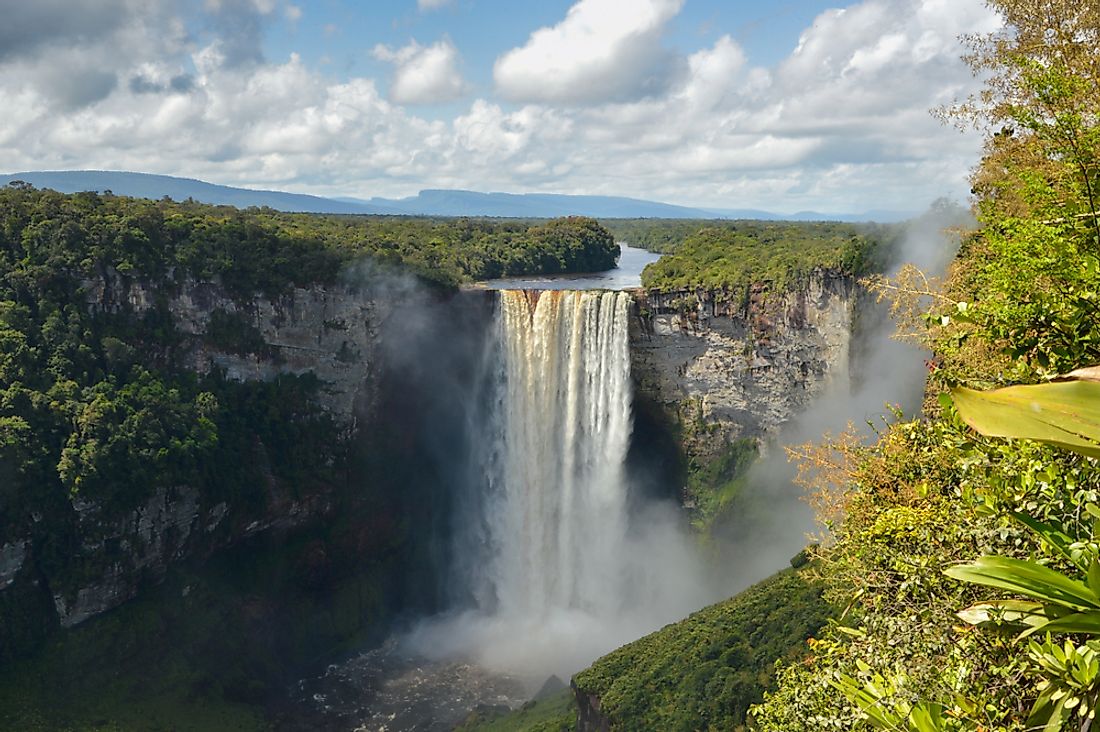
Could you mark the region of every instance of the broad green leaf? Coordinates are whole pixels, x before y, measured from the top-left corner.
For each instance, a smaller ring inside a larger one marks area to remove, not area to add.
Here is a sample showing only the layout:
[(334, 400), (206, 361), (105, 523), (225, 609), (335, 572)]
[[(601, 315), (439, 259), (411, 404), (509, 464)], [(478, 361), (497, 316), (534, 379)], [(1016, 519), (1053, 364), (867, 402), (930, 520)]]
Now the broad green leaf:
[(1033, 707), (1026, 724), (1028, 730), (1043, 730), (1043, 732), (1059, 732), (1070, 715), (1064, 707), (1064, 697), (1058, 700), (1053, 699), (1057, 691), (1055, 686), (1051, 685), (1040, 695)]
[(965, 422), (980, 433), (991, 436), (1037, 440), (1093, 457), (1100, 457), (1100, 383), (1087, 380), (1069, 380), (1036, 385), (1023, 385), (982, 392), (960, 387), (951, 390), (958, 412)]
[(1094, 594), (1100, 595), (1100, 562), (1098, 562), (1096, 558), (1092, 558), (1091, 562), (1089, 565), (1086, 580), (1087, 578), (1087, 584)]
[(956, 579), (1006, 590), (1026, 595), (1040, 601), (1058, 604), (1080, 611), (1100, 609), (1100, 599), (1084, 584), (1038, 563), (997, 556), (982, 556), (972, 564), (956, 566), (945, 570), (945, 574)]
[(912, 727), (918, 732), (942, 732), (943, 728), (943, 724), (942, 707), (937, 704), (927, 704), (923, 703), (918, 705), (913, 710), (910, 716), (910, 722)]
[(1020, 635), (1021, 639), (1037, 632), (1055, 632), (1076, 633), (1092, 635), (1100, 635), (1100, 611), (1090, 611), (1075, 613), (1059, 618), (1052, 619), (1047, 622), (1033, 626)]
[[(1087, 560), (1083, 561), (1079, 558), (1075, 559), (1070, 547), (1076, 540), (1071, 536), (1049, 524), (1039, 521), (1025, 513), (1017, 512), (1011, 512), (1012, 517), (1029, 528), (1048, 544), (1059, 551), (1062, 555), (1071, 561), (1084, 573), (1088, 568)], [(1093, 587), (1094, 592), (1098, 591)]]

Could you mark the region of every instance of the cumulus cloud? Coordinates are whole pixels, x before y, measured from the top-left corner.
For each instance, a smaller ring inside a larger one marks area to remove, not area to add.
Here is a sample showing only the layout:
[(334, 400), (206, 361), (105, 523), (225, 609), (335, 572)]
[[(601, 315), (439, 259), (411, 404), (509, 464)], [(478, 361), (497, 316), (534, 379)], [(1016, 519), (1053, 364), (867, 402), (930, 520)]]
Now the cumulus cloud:
[(524, 46), (511, 50), (498, 59), (494, 67), (494, 78), (499, 94), (512, 101), (564, 104), (583, 104), (634, 99), (663, 92), (680, 69), (676, 56), (662, 47), (661, 38), (665, 26), (680, 10), (684, 0), (578, 0), (561, 23), (534, 31)]
[(140, 10), (126, 0), (36, 0), (32, 2), (13, 2), (4, 4), (3, 21), (0, 25), (0, 60), (36, 51), (44, 47), (72, 45), (93, 38), (100, 37), (124, 25), (131, 10)]
[(448, 39), (443, 39), (425, 48), (414, 40), (404, 47), (395, 49), (380, 44), (373, 49), (372, 55), (379, 60), (393, 64), (395, 68), (389, 92), (391, 99), (400, 104), (428, 104), (452, 101), (466, 93), (467, 85), (458, 69), (459, 57), (457, 50)]
[(208, 30), (216, 37), (221, 63), (233, 67), (249, 64), (260, 64), (263, 60), (263, 35), (271, 20), (276, 7), (274, 0), (206, 0)]
[[(0, 97), (9, 102), (0, 121), (0, 170), (79, 168), (126, 169), (198, 177), (221, 183), (281, 188), (325, 195), (404, 195), (426, 187), (628, 195), (717, 208), (846, 211), (876, 208), (918, 208), (943, 193), (966, 193), (965, 174), (978, 155), (978, 140), (941, 127), (926, 110), (967, 95), (976, 83), (959, 59), (958, 34), (993, 29), (997, 19), (977, 0), (867, 0), (820, 15), (785, 61), (770, 68), (755, 67), (737, 42), (725, 35), (686, 55), (661, 50), (660, 34), (680, 2), (644, 3), (621, 21), (634, 30), (605, 37), (606, 59), (578, 40), (578, 50), (594, 75), (608, 84), (608, 96), (596, 96), (574, 56), (551, 59), (543, 93), (476, 99), (454, 118), (428, 120), (405, 105), (452, 100), (467, 91), (451, 41), (375, 48), (375, 56), (394, 66), (388, 96), (369, 78), (333, 78), (295, 56), (280, 62), (266, 61), (247, 32), (235, 57), (224, 34), (187, 34), (169, 3), (105, 0), (126, 5), (127, 14), (103, 22), (97, 33), (44, 27), (29, 14), (19, 21), (24, 29), (39, 28), (40, 36), (0, 55)], [(599, 25), (594, 0), (580, 0), (560, 24), (537, 32), (521, 50), (563, 49), (562, 38), (586, 38), (579, 28)], [(651, 72), (607, 72), (633, 43), (656, 51), (666, 72), (658, 85), (647, 85)], [(274, 0), (222, 2), (207, 6), (207, 13), (251, 13), (261, 27), (288, 6)], [(515, 70), (531, 65), (524, 88), (539, 76), (531, 58), (508, 53), (497, 63)], [(588, 90), (566, 92), (560, 78), (573, 79)], [(99, 5), (71, 0), (82, 13)]]

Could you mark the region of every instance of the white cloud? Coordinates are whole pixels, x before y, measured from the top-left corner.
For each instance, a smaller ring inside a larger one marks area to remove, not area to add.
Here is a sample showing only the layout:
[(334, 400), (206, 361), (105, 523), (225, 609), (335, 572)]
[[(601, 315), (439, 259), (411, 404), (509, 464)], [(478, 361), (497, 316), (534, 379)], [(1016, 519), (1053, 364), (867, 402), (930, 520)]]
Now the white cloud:
[(574, 104), (629, 100), (662, 92), (679, 69), (672, 54), (661, 48), (661, 36), (665, 26), (680, 10), (684, 0), (578, 0), (560, 24), (534, 31), (525, 46), (511, 50), (499, 58), (494, 67), (494, 78), (499, 94), (512, 101)]
[(462, 96), (467, 91), (467, 85), (458, 69), (459, 57), (457, 50), (449, 40), (444, 39), (426, 47), (419, 45), (415, 40), (403, 47), (395, 49), (379, 44), (372, 50), (372, 55), (379, 60), (394, 64), (395, 69), (390, 89), (390, 99), (401, 104), (428, 104), (452, 101)]
[(451, 3), (453, 0), (417, 0), (418, 9), (423, 12), (439, 9)]
[[(11, 100), (10, 113), (0, 117), (0, 171), (87, 168), (136, 170), (196, 177), (223, 183), (341, 195), (405, 195), (425, 187), (616, 194), (713, 207), (835, 211), (918, 207), (942, 193), (965, 193), (965, 173), (976, 160), (978, 141), (942, 127), (926, 113), (928, 108), (966, 95), (976, 83), (959, 59), (958, 34), (992, 29), (995, 19), (978, 0), (867, 0), (821, 15), (786, 60), (773, 68), (756, 68), (733, 38), (722, 36), (704, 48), (678, 56), (660, 49), (660, 32), (680, 3), (644, 4), (651, 12), (622, 16), (635, 32), (607, 37), (606, 59), (583, 41), (576, 48), (595, 78), (610, 82), (609, 97), (597, 96), (577, 57), (552, 58), (547, 68), (586, 88), (569, 94), (543, 79), (550, 91), (518, 105), (492, 98), (477, 99), (453, 119), (427, 120), (400, 105), (449, 100), (466, 91), (451, 42), (375, 49), (376, 57), (394, 65), (388, 99), (371, 78), (334, 78), (294, 56), (279, 64), (248, 54), (253, 36), (244, 37), (235, 54), (247, 61), (232, 64), (232, 46), (220, 35), (197, 44), (170, 12), (136, 0), (126, 0), (131, 13), (102, 23), (102, 33), (85, 38), (29, 15), (21, 27), (41, 29), (42, 37), (27, 38), (0, 59), (0, 98)], [(608, 71), (641, 36), (673, 72), (651, 87)], [(565, 49), (563, 38), (586, 38), (573, 15), (593, 0), (582, 0), (545, 40), (533, 38), (523, 49)], [(537, 75), (530, 54), (510, 68), (531, 85)], [(73, 84), (64, 71), (88, 70), (89, 84)], [(269, 5), (238, 1), (237, 6), (260, 12)]]

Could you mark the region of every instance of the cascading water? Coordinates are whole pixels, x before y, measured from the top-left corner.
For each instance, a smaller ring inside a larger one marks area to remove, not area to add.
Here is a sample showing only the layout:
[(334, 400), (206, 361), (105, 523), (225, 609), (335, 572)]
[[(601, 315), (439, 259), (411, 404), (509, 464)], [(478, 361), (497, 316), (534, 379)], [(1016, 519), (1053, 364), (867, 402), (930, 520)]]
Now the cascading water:
[[(462, 409), (439, 409), (459, 427), (446, 433), (453, 471), (443, 474), (453, 519), (449, 538), (451, 611), (422, 621), (389, 644), (333, 669), (321, 680), (302, 689), (330, 715), (359, 720), (358, 730), (451, 730), (476, 705), (519, 706), (553, 674), (565, 680), (603, 654), (716, 599), (703, 580), (700, 561), (677, 505), (628, 499), (626, 462), (633, 424), (629, 342), (631, 296), (623, 291), (498, 291), (494, 319), (483, 343), (469, 341), (461, 376), (443, 394)], [(343, 709), (342, 688), (371, 688), (368, 706)]]
[(456, 517), (452, 575), (466, 610), (420, 626), (412, 636), (416, 650), (442, 657), (466, 657), (539, 683), (551, 673), (567, 676), (605, 652), (701, 606), (709, 597), (699, 573), (700, 562), (679, 524), (682, 516), (674, 506), (629, 504), (625, 465), (632, 430), (629, 331), (631, 296), (624, 291), (499, 291), (496, 323), (487, 352), (485, 386), (469, 421), (470, 429), (482, 436)]
[(623, 597), (624, 568), (606, 560), (621, 556), (626, 534), (626, 492), (624, 466), (631, 430), (631, 391), (628, 340), (629, 295), (622, 292), (590, 291), (501, 291), (499, 327), (503, 375), (497, 427), (503, 452), (494, 481), (501, 491), (490, 506), (488, 529), (494, 552), (486, 579), (494, 585), (499, 614), (538, 617), (559, 609), (577, 609), (596, 614), (613, 611)]

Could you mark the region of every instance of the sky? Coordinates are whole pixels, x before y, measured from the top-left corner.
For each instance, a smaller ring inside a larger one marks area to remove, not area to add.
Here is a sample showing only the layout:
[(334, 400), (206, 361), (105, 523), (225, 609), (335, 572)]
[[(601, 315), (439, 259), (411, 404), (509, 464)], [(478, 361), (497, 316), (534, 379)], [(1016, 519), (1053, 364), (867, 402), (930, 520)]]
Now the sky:
[(1000, 20), (978, 0), (774, 0), (766, 3), (734, 0), (343, 0), (0, 0), (0, 171), (92, 169), (137, 171), (191, 177), (227, 185), (346, 197), (401, 197), (427, 188), (618, 195), (696, 206), (836, 213), (920, 209), (941, 195), (965, 200), (968, 172), (978, 161), (981, 135), (941, 124), (928, 110), (965, 99), (979, 84), (961, 59), (960, 35), (996, 31)]

